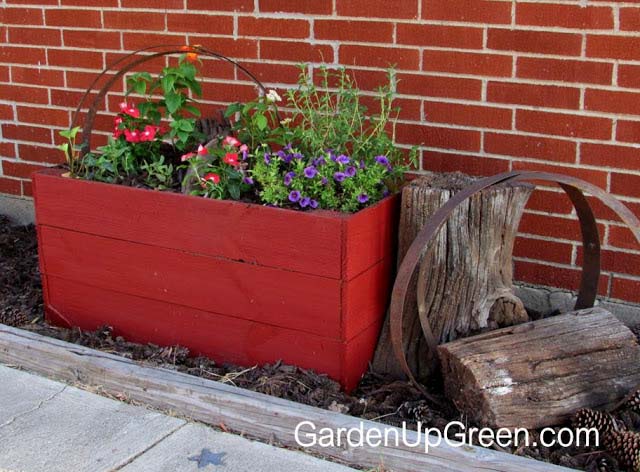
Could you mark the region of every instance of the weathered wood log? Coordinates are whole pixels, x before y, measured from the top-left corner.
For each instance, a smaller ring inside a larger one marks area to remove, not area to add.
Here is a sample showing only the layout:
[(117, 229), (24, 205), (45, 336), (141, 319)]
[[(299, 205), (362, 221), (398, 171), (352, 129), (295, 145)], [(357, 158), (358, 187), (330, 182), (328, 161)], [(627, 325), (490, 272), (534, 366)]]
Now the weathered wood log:
[[(98, 388), (103, 392), (121, 396), (207, 424), (225, 427), (237, 433), (295, 448), (302, 446), (296, 440), (296, 431), (299, 426), (300, 440), (308, 444), (310, 432), (321, 435), (324, 427), (334, 432), (340, 439), (334, 446), (317, 442), (304, 450), (348, 464), (377, 470), (381, 469), (399, 472), (427, 471), (432, 472), (571, 472), (566, 468), (475, 446), (455, 447), (444, 441), (435, 447), (436, 437), (410, 431), (406, 431), (406, 440), (383, 442), (378, 446), (351, 447), (346, 440), (347, 430), (362, 428), (366, 438), (371, 430), (381, 431), (384, 438), (386, 429), (395, 431), (402, 438), (402, 430), (380, 423), (361, 419), (250, 391), (230, 385), (170, 370), (145, 366), (129, 359), (14, 328), (0, 325), (0, 362), (51, 377)], [(431, 446), (425, 454), (427, 440)]]
[(612, 405), (640, 384), (640, 346), (634, 334), (612, 314), (602, 308), (592, 308), (493, 331), (438, 346), (445, 382), (445, 392), (460, 410), (480, 424), (491, 427), (524, 428), (537, 428), (561, 424), (580, 408), (602, 408)]
[[(435, 337), (440, 343), (451, 341), (482, 329), (493, 329), (528, 321), (527, 314), (521, 301), (515, 296), (512, 281), (512, 253), (518, 225), (524, 208), (533, 189), (529, 184), (520, 183), (489, 188), (474, 196), (455, 210), (439, 234), (425, 267), (428, 284), (424, 301), (429, 322)], [(473, 182), (474, 178), (462, 174), (431, 174), (413, 181), (403, 189), (399, 234), (398, 265), (431, 215), (458, 191)], [(408, 364), (416, 378), (423, 379), (432, 374), (433, 361), (422, 333), (418, 316), (417, 285), (418, 275), (417, 270), (412, 280), (404, 311), (403, 342)], [(373, 362), (373, 369), (377, 372), (403, 376), (392, 349), (387, 315)]]

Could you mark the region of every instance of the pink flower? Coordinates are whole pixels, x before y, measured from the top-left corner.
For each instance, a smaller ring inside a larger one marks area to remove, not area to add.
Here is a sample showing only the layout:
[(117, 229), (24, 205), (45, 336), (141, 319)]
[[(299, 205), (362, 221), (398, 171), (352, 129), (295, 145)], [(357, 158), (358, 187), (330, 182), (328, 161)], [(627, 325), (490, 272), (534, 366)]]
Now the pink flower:
[(239, 165), (238, 157), (238, 153), (228, 153), (223, 157), (223, 162), (234, 167)]
[(240, 145), (241, 143), (235, 137), (231, 136), (226, 136), (223, 141), (223, 144), (226, 145), (236, 147)]
[(198, 146), (197, 153), (200, 156), (204, 156), (208, 155), (208, 149), (206, 148), (201, 144)]
[(118, 116), (116, 116), (114, 120), (114, 124), (117, 128), (123, 121), (122, 117)]
[(126, 141), (134, 143), (136, 143), (140, 141), (140, 132), (137, 130), (131, 130), (125, 129), (124, 132)]
[(196, 153), (192, 152), (190, 152), (181, 156), (181, 161), (184, 162), (196, 156)]
[(158, 128), (152, 125), (146, 125), (144, 129), (140, 135), (140, 140), (141, 142), (148, 141), (153, 141), (158, 130)]
[(113, 137), (114, 139), (118, 139), (123, 133), (123, 130), (122, 130), (117, 127), (114, 128)]
[(246, 153), (248, 150), (248, 146), (246, 144), (242, 144), (239, 148), (239, 151), (242, 152)]
[(134, 118), (139, 118), (140, 116), (140, 112), (133, 104), (129, 104), (126, 102), (121, 102), (119, 105), (121, 112), (126, 114)]
[(211, 172), (213, 173), (207, 173), (203, 178), (204, 181), (210, 181), (214, 183), (214, 184), (218, 184), (220, 181), (220, 177), (218, 174)]

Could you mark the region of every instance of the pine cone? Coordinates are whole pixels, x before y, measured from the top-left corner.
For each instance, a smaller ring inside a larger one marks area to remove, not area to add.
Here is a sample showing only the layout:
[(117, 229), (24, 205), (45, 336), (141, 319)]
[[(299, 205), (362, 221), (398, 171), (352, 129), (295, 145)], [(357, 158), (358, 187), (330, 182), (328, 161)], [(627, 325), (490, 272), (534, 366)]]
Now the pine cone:
[(26, 324), (30, 321), (26, 315), (21, 311), (12, 307), (8, 307), (0, 311), (0, 323), (10, 326), (19, 327)]
[(609, 461), (604, 457), (599, 459), (598, 459), (596, 467), (596, 472), (613, 472), (613, 468)]
[(605, 437), (605, 445), (608, 450), (623, 466), (627, 467), (629, 471), (635, 472), (640, 471), (640, 433), (625, 431), (613, 431)]
[(401, 405), (398, 412), (401, 417), (408, 419), (417, 423), (417, 422), (428, 423), (433, 420), (433, 413), (426, 403), (423, 401), (407, 401)]
[(601, 435), (605, 435), (615, 430), (615, 421), (612, 416), (606, 413), (599, 411), (585, 408), (577, 411), (574, 416), (572, 421), (574, 428), (583, 428), (590, 429), (594, 428), (598, 430)]
[(623, 406), (625, 408), (640, 414), (640, 389), (639, 389), (633, 393), (630, 397), (628, 397)]

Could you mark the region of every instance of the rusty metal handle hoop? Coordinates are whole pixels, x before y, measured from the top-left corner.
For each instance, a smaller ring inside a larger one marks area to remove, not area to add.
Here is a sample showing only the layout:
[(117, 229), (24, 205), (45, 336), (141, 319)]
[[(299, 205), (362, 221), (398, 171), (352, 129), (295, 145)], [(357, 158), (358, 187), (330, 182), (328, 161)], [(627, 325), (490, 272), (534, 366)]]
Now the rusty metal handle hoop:
[[(157, 45), (136, 50), (109, 64), (94, 80), (84, 93), (74, 113), (70, 128), (76, 127), (84, 104), (96, 85), (102, 77), (117, 66), (121, 66), (116, 73), (103, 86), (99, 91), (88, 110), (82, 132), (83, 139), (80, 148), (80, 158), (82, 158), (89, 152), (92, 132), (96, 114), (101, 101), (116, 81), (125, 74), (137, 66), (150, 60), (160, 57), (175, 54), (193, 53), (225, 61), (235, 66), (257, 85), (264, 94), (266, 89), (256, 76), (236, 61), (222, 54), (200, 46), (190, 46), (186, 47), (179, 45)], [(138, 55), (149, 51), (149, 54), (130, 60)]]
[[(457, 193), (433, 214), (419, 233), (408, 250), (399, 268), (392, 294), (390, 309), (390, 330), (392, 346), (397, 359), (408, 378), (426, 394), (426, 390), (416, 380), (409, 367), (404, 352), (403, 329), (403, 312), (410, 281), (417, 267), (421, 263), (417, 288), (418, 301), (425, 296), (426, 285), (424, 265), (428, 263), (428, 255), (433, 248), (433, 243), (438, 233), (454, 210), (469, 198), (485, 189), (509, 182), (528, 181), (544, 181), (558, 184), (566, 193), (574, 206), (581, 227), (584, 257), (580, 288), (575, 306), (575, 310), (592, 307), (596, 298), (600, 272), (600, 241), (594, 214), (583, 192), (587, 192), (601, 201), (617, 214), (629, 228), (640, 244), (640, 222), (635, 216), (623, 203), (593, 184), (567, 175), (533, 171), (512, 171), (481, 179)], [(431, 328), (424, 306), (419, 303), (419, 319), (432, 359), (437, 362), (437, 349), (438, 342)]]

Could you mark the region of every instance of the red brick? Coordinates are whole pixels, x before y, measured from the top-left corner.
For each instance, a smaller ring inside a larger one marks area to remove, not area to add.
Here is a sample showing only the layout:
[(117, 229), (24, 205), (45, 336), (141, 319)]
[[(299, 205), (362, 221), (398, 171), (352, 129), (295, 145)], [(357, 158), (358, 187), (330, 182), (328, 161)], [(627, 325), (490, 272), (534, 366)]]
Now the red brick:
[(42, 146), (27, 144), (18, 144), (19, 155), (22, 160), (52, 164), (60, 164), (65, 161), (64, 154), (53, 145), (47, 146)]
[(389, 47), (378, 47), (341, 44), (339, 51), (341, 64), (385, 68), (395, 66), (399, 69), (410, 70), (418, 70), (420, 58), (418, 49), (397, 48)]
[(15, 102), (20, 101), (18, 102), (32, 103), (47, 104), (49, 99), (47, 89), (41, 88), (23, 86), (6, 84), (0, 87), (0, 100), (5, 100)]
[(438, 76), (418, 74), (404, 74), (400, 73), (398, 76), (398, 84), (397, 89), (399, 94), (414, 95), (425, 97), (436, 97), (455, 98), (475, 100), (480, 100), (482, 88), (481, 80), (475, 79)]
[(59, 46), (62, 44), (60, 31), (57, 29), (21, 27), (13, 27), (9, 29), (9, 42), (13, 44), (27, 44), (47, 46)]
[(2, 167), (4, 175), (9, 176), (23, 178), (29, 178), (32, 173), (38, 170), (45, 168), (46, 166), (35, 165), (18, 162), (6, 161), (2, 161)]
[(424, 125), (404, 124), (398, 124), (396, 137), (398, 142), (406, 144), (417, 145), (446, 149), (470, 151), (480, 151), (480, 132), (473, 130), (465, 130), (442, 127), (437, 127)]
[(607, 172), (593, 169), (587, 169), (580, 167), (576, 167), (549, 165), (535, 162), (525, 162), (518, 160), (512, 162), (512, 170), (521, 170), (534, 171), (563, 174), (575, 177), (593, 184), (603, 189), (606, 189), (607, 181)]
[(14, 119), (14, 114), (13, 107), (10, 105), (6, 104), (0, 104), (0, 120), (11, 121)]
[(245, 102), (253, 100), (257, 97), (257, 92), (254, 85), (246, 85), (235, 82), (231, 83), (212, 83), (206, 82), (202, 84), (203, 96), (208, 100), (212, 101), (229, 103), (232, 102)]
[[(184, 32), (206, 34), (210, 34), (213, 32), (218, 35), (229, 35), (233, 34), (233, 17), (229, 15), (213, 15), (191, 14), (181, 14), (173, 12), (167, 15), (167, 26), (169, 31), (176, 32)], [(158, 29), (156, 28), (143, 28), (146, 29)]]
[(101, 28), (101, 16), (99, 10), (79, 9), (51, 9), (45, 11), (45, 21), (48, 26), (68, 27)]
[(640, 198), (640, 176), (638, 175), (611, 172), (611, 193), (618, 195)]
[[(0, 193), (4, 194), (21, 195), (21, 184), (19, 180), (12, 179), (6, 178), (0, 176)], [(6, 162), (5, 160), (1, 162)]]
[(422, 0), (422, 18), (433, 20), (444, 20), (453, 21), (495, 24), (509, 24), (511, 21), (511, 3), (499, 2), (487, 0)]
[(423, 69), (427, 71), (448, 72), (475, 75), (502, 76), (512, 76), (513, 60), (512, 56), (476, 53), (464, 53), (452, 51), (432, 50), (425, 50), (423, 54)]
[(4, 66), (0, 65), (0, 82), (9, 82), (9, 66)]
[(239, 17), (238, 22), (238, 35), (243, 36), (271, 37), (286, 38), (308, 38), (310, 34), (310, 23), (306, 20), (245, 17)]
[(408, 120), (419, 121), (421, 120), (422, 102), (416, 99), (407, 99), (399, 98), (394, 100), (393, 106), (399, 108), (400, 111), (399, 116), (399, 120)]
[[(412, 24), (398, 23), (396, 35), (398, 44), (446, 47), (450, 48), (473, 49), (482, 49), (483, 45), (483, 28), (424, 24)], [(316, 20), (315, 27), (316, 35), (318, 38), (317, 33), (318, 22)], [(384, 23), (390, 27), (392, 24)]]
[(21, 25), (43, 25), (43, 10), (34, 8), (5, 8), (0, 10), (0, 24), (4, 24), (8, 25), (12, 24)]
[(30, 181), (22, 180), (22, 195), (26, 197), (33, 197), (33, 187), (31, 182)]
[(231, 38), (218, 38), (207, 36), (200, 36), (190, 35), (193, 44), (199, 44), (213, 51), (218, 51), (231, 58), (250, 59), (258, 59), (258, 40), (252, 39), (239, 39), (235, 40)]
[(630, 279), (622, 278), (616, 275), (613, 276), (610, 296), (615, 299), (621, 299), (629, 302), (640, 303), (640, 281)]
[(187, 0), (187, 10), (191, 11), (194, 10), (217, 11), (254, 11), (254, 0), (235, 0), (231, 2), (227, 0)]
[(536, 189), (528, 200), (526, 208), (532, 210), (546, 212), (561, 215), (567, 215), (571, 214), (573, 207), (570, 200), (565, 195), (563, 191), (556, 192), (550, 191), (549, 188), (539, 186)]
[(576, 145), (573, 141), (555, 139), (546, 137), (532, 136), (524, 135), (520, 133), (516, 134), (486, 133), (484, 141), (484, 148), (486, 152), (509, 156), (524, 157), (557, 162), (574, 163), (576, 160)]
[(336, 6), (337, 14), (341, 16), (350, 16), (359, 17), (364, 16), (369, 17), (392, 18), (402, 18), (413, 19), (418, 17), (418, 1), (403, 1), (391, 3), (387, 0), (336, 0)]
[(49, 49), (48, 52), (49, 65), (61, 67), (73, 67), (91, 69), (103, 69), (104, 65), (102, 52), (78, 50), (71, 51), (67, 49)]
[(549, 107), (558, 108), (578, 109), (580, 104), (580, 90), (577, 88), (563, 87), (546, 85), (539, 85), (492, 81), (488, 83), (487, 90), (487, 100), (491, 102)]
[(260, 40), (260, 58), (265, 59), (288, 61), (297, 63), (304, 62), (333, 62), (333, 50), (330, 46), (324, 45), (312, 45), (306, 42), (298, 41), (290, 42), (286, 41), (264, 40)]
[(154, 44), (170, 43), (171, 44), (187, 44), (186, 35), (182, 34), (170, 34), (163, 32), (152, 33), (152, 32), (139, 33), (129, 32), (123, 32), (122, 35), (123, 48), (126, 50), (136, 50), (144, 48)]
[[(611, 209), (600, 200), (594, 197), (588, 196), (586, 197), (597, 219), (601, 221), (614, 222), (621, 222), (620, 217)], [(640, 203), (632, 202), (624, 202), (623, 204), (636, 215), (640, 215)]]
[(424, 102), (425, 117), (427, 122), (446, 123), (484, 128), (505, 129), (511, 129), (512, 114), (512, 110), (508, 109), (479, 105), (466, 105), (453, 103), (433, 102)]
[(184, 7), (184, 0), (165, 0), (160, 4), (158, 4), (157, 0), (121, 0), (122, 6), (124, 8), (147, 8), (168, 10), (171, 9), (178, 9), (182, 10)]
[[(619, 120), (617, 124), (616, 136), (616, 140), (618, 141), (634, 143), (640, 143), (640, 122), (636, 121), (631, 121)], [(637, 165), (634, 167), (637, 168)]]
[(619, 226), (609, 225), (609, 231), (608, 244), (611, 246), (621, 248), (638, 250), (640, 247), (638, 242), (632, 232), (625, 226)]
[(516, 23), (522, 25), (531, 25), (548, 27), (553, 26), (567, 28), (590, 29), (613, 29), (614, 26), (612, 9), (608, 7), (588, 7), (577, 5), (551, 4), (537, 3), (520, 3), (516, 4)]
[(585, 109), (590, 110), (602, 111), (620, 114), (638, 114), (640, 109), (640, 93), (590, 89), (587, 89), (585, 96)]
[(587, 37), (586, 53), (588, 57), (593, 57), (617, 59), (636, 60), (640, 60), (640, 36), (628, 37), (608, 35), (589, 35)]
[(57, 106), (66, 107), (71, 109), (75, 109), (83, 96), (83, 92), (79, 91), (72, 91), (64, 89), (51, 89), (51, 104)]
[(36, 3), (34, 4), (43, 5), (58, 5), (58, 0), (6, 0), (6, 4), (11, 5), (30, 5)]
[[(144, 30), (164, 30), (165, 24), (165, 13), (138, 12), (132, 11), (103, 11), (104, 29), (129, 30), (137, 31)], [(172, 12), (169, 16), (170, 18), (183, 16)], [(200, 21), (205, 25), (208, 21), (204, 17), (200, 16)]]
[(120, 33), (116, 32), (110, 32), (95, 30), (94, 31), (64, 30), (63, 34), (65, 47), (77, 47), (91, 49), (97, 49), (101, 50), (106, 49), (120, 49)]
[(423, 151), (423, 169), (438, 172), (454, 172), (461, 171), (471, 175), (482, 176), (493, 175), (499, 173), (509, 171), (509, 161), (505, 160), (490, 158), (483, 156), (479, 156), (461, 155), (453, 153), (447, 153), (432, 151)]
[(50, 143), (51, 141), (51, 132), (50, 128), (43, 128), (29, 125), (25, 125), (3, 124), (2, 127), (3, 137), (10, 140), (16, 140), (33, 142)]
[(568, 33), (561, 33), (538, 31), (501, 29), (489, 29), (488, 34), (488, 48), (498, 50), (528, 52), (547, 54), (553, 54), (571, 56), (577, 56), (581, 54), (581, 47), (582, 39), (580, 34)]
[(332, 0), (297, 1), (283, 0), (259, 0), (259, 12), (285, 12), (292, 13), (315, 14), (331, 14), (333, 9)]
[(66, 6), (79, 6), (94, 7), (119, 7), (118, 0), (61, 0), (61, 5)]
[(618, 70), (618, 85), (623, 87), (640, 88), (640, 66), (636, 65), (632, 65), (620, 64)]
[(553, 238), (557, 238), (570, 241), (581, 241), (580, 227), (578, 221), (572, 217), (570, 218), (526, 212), (523, 215), (519, 228), (519, 232), (523, 234), (528, 234)]
[(610, 139), (612, 127), (611, 119), (594, 117), (538, 111), (524, 110), (516, 110), (516, 129), (536, 133), (594, 139)]
[(33, 85), (62, 86), (64, 85), (64, 72), (59, 70), (54, 70), (46, 68), (33, 68), (17, 66), (12, 66), (12, 83), (20, 83)]
[(544, 263), (539, 263), (528, 261), (517, 260), (513, 263), (515, 268), (514, 275), (514, 279), (518, 281), (539, 285), (561, 288), (572, 290), (578, 290), (580, 283), (581, 271), (578, 269), (562, 268), (550, 266)]
[(636, 7), (629, 8), (620, 8), (620, 28), (621, 30), (637, 32), (640, 28), (640, 8)]
[(590, 62), (577, 60), (517, 57), (516, 73), (518, 77), (555, 81), (582, 83), (592, 83), (608, 85), (612, 83), (612, 76), (613, 64), (604, 62)]
[(377, 22), (346, 20), (329, 20), (317, 19), (314, 23), (314, 34), (316, 39), (323, 40), (355, 41), (366, 42), (393, 43), (393, 24), (388, 22)]
[(46, 65), (46, 57), (44, 48), (16, 47), (4, 45), (0, 49), (0, 62), (26, 64), (35, 64)]
[[(601, 269), (608, 272), (614, 272), (632, 275), (640, 275), (640, 255), (636, 254), (614, 251), (605, 249), (601, 251)], [(582, 247), (578, 247), (578, 253), (577, 264), (581, 266), (583, 259), (583, 254)], [(636, 248), (640, 250), (640, 245)]]
[(604, 144), (586, 143), (581, 143), (580, 163), (590, 165), (602, 167), (613, 167), (623, 169), (637, 170), (640, 159), (640, 149), (624, 146), (620, 146)]
[(17, 111), (18, 121), (22, 123), (27, 123), (63, 127), (67, 127), (69, 124), (69, 114), (67, 110), (49, 109), (44, 110), (40, 107), (17, 106)]
[(571, 264), (572, 259), (573, 245), (568, 243), (548, 241), (524, 237), (518, 237), (515, 242), (514, 249), (514, 256), (522, 258), (535, 259), (565, 264)]

